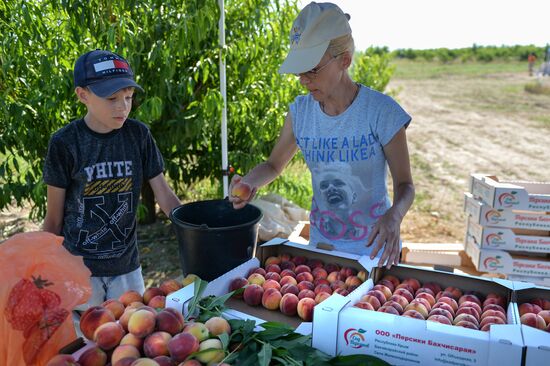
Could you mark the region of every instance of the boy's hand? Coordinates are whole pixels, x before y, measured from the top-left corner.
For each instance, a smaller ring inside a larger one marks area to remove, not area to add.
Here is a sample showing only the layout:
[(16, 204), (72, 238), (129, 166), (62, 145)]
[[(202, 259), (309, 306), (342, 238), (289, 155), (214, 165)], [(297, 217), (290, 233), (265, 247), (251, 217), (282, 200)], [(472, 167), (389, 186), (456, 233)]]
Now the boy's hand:
[(253, 199), (257, 191), (257, 187), (253, 187), (249, 184), (247, 182), (243, 181), (241, 176), (235, 174), (232, 178), (230, 183), (229, 190), (229, 201), (232, 202), (235, 209), (239, 209), (245, 206), (249, 202)]
[(390, 208), (379, 220), (374, 226), (372, 231), (368, 239), (367, 247), (371, 246), (376, 241), (375, 245), (372, 250), (370, 258), (373, 260), (384, 246), (384, 250), (380, 258), (378, 265), (380, 267), (386, 263), (386, 267), (389, 269), (392, 265), (397, 265), (399, 261), (400, 249), (399, 245), (400, 235), (400, 228), (401, 220), (396, 212)]

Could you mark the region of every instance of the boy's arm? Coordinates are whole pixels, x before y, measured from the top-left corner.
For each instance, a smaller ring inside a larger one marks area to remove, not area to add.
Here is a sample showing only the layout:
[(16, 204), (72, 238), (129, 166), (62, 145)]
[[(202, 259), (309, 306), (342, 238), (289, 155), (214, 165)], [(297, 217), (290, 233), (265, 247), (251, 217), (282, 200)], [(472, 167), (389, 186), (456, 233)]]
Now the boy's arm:
[(47, 185), (47, 210), (45, 219), (43, 225), (43, 230), (52, 233), (56, 235), (60, 235), (62, 229), (64, 214), (64, 207), (66, 191), (65, 189)]
[(149, 184), (150, 184), (153, 191), (156, 199), (160, 207), (165, 214), (169, 217), (171, 211), (175, 208), (181, 205), (180, 201), (173, 191), (169, 186), (165, 178), (163, 172), (155, 177), (149, 180)]

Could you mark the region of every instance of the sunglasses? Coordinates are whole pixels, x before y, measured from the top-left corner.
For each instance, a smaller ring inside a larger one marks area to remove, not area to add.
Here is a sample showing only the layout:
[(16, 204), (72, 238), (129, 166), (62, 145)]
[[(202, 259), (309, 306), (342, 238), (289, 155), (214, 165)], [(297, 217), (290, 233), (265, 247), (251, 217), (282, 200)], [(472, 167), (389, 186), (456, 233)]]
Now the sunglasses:
[(295, 74), (294, 75), (298, 77), (302, 77), (303, 76), (311, 80), (316, 78), (322, 70), (337, 58), (338, 58), (338, 56), (334, 56), (336, 57), (333, 57), (327, 62), (322, 66), (314, 68), (306, 72)]

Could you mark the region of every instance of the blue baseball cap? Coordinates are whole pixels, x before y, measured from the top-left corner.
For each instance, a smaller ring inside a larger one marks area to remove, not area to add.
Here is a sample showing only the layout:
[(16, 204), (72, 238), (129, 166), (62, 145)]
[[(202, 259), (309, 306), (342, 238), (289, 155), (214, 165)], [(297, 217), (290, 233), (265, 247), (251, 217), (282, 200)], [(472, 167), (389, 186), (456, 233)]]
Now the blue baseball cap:
[(130, 66), (126, 60), (119, 55), (112, 52), (101, 50), (95, 50), (86, 53), (78, 58), (74, 67), (74, 83), (75, 87), (87, 87), (91, 89), (93, 93), (100, 97), (104, 98), (109, 96), (124, 88), (133, 87), (143, 91), (143, 88), (134, 81), (134, 75)]

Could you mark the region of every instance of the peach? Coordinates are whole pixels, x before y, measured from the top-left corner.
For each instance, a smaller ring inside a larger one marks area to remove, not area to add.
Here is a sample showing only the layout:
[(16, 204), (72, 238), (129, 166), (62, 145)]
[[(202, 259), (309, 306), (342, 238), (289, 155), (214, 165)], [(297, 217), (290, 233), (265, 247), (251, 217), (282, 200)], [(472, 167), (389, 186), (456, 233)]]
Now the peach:
[(340, 271), (340, 267), (338, 264), (334, 263), (327, 263), (324, 267), (327, 273), (338, 272)]
[(479, 328), (476, 324), (466, 320), (462, 320), (453, 324), (456, 326), (463, 327), (465, 328), (474, 329), (478, 330)]
[(93, 340), (97, 346), (104, 350), (109, 350), (114, 348), (119, 344), (121, 340), (124, 335), (124, 330), (121, 325), (115, 322), (109, 322), (101, 325), (96, 329), (94, 333)]
[(433, 291), (429, 288), (425, 287), (422, 287), (416, 290), (414, 295), (416, 296), (421, 293), (427, 293), (433, 296), (435, 300), (435, 295)]
[(469, 301), (478, 304), (481, 308), (482, 303), (481, 302), (477, 296), (472, 294), (465, 294), (460, 297), (458, 301), (458, 305), (462, 305), (462, 303)]
[(284, 286), (286, 284), (290, 284), (297, 285), (298, 281), (297, 282), (296, 278), (289, 276), (283, 276), (279, 282), (281, 286)]
[(316, 295), (320, 293), (321, 292), (325, 292), (329, 294), (329, 295), (332, 294), (333, 291), (329, 285), (324, 284), (320, 284), (315, 287), (314, 291)]
[(121, 359), (126, 358), (133, 358), (135, 359), (140, 358), (141, 355), (139, 349), (132, 345), (128, 344), (121, 344), (114, 349), (111, 358), (111, 364), (116, 365)]
[(316, 304), (315, 300), (306, 297), (300, 300), (299, 301), (297, 307), (297, 313), (300, 318), (305, 321), (310, 322), (313, 320), (313, 315), (314, 307)]
[(482, 313), (482, 309), (477, 303), (469, 301), (465, 301), (458, 307), (471, 307), (475, 308), (478, 312), (480, 314)]
[(463, 294), (463, 293), (459, 288), (452, 286), (450, 286), (446, 288), (443, 290), (449, 292), (454, 295), (452, 297), (456, 300), (458, 300)]
[(372, 304), (368, 303), (369, 302), (365, 302), (359, 301), (361, 302), (357, 302), (354, 306), (355, 307), (367, 310), (375, 311), (375, 310)]
[(310, 267), (304, 264), (300, 264), (295, 267), (294, 271), (296, 274), (297, 275), (301, 273), (306, 272), (311, 274), (311, 270), (312, 271)]
[(455, 314), (458, 308), (458, 304), (454, 298), (443, 296), (436, 300), (439, 302), (443, 302), (448, 304), (452, 307), (455, 312)]
[(254, 284), (262, 286), (265, 281), (265, 277), (262, 275), (258, 273), (252, 273), (248, 278), (249, 285), (250, 284)]
[(183, 330), (183, 332), (189, 333), (195, 336), (199, 342), (201, 342), (208, 338), (210, 334), (208, 329), (204, 323), (200, 322), (191, 322), (186, 324)]
[(301, 291), (305, 289), (312, 290), (314, 290), (315, 286), (312, 282), (306, 281), (300, 281), (302, 282), (298, 283), (297, 288)]
[[(345, 281), (346, 286), (350, 287), (351, 286), (358, 286), (362, 284), (363, 283), (357, 276), (353, 275), (352, 276), (348, 276)], [(377, 285), (380, 286), (384, 286), (382, 285)], [(390, 293), (391, 295), (391, 290)]]
[(293, 262), (289, 261), (282, 261), (279, 265), (282, 271), (288, 269), (293, 271), (294, 273), (296, 266), (297, 265)]
[(392, 293), (395, 289), (395, 288), (394, 284), (390, 281), (388, 280), (384, 280), (384, 279), (379, 281), (375, 284), (379, 285), (383, 285), (389, 288)]
[(288, 269), (285, 269), (281, 271), (280, 274), (279, 273), (281, 279), (286, 276), (289, 276), (294, 278), (296, 277), (296, 273), (292, 270)]
[(130, 333), (126, 333), (121, 340), (119, 344), (120, 345), (129, 345), (133, 346), (138, 350), (142, 348), (143, 343), (143, 339), (139, 338), (134, 335)]
[(265, 278), (267, 280), (274, 280), (278, 282), (280, 281), (281, 277), (279, 273), (273, 272), (267, 272)]
[(199, 348), (200, 353), (195, 356), (197, 360), (204, 364), (212, 365), (217, 363), (224, 359), (225, 355), (221, 341), (218, 339), (209, 339), (200, 343)]
[(197, 275), (193, 274), (187, 274), (183, 279), (181, 283), (182, 287), (185, 287), (189, 285), (190, 284), (195, 282), (195, 280), (199, 278)]
[(506, 314), (506, 312), (503, 307), (497, 304), (488, 304), (483, 306), (483, 311), (492, 310), (496, 310), (500, 311), (505, 314)]
[(123, 357), (125, 358), (121, 358), (116, 364), (112, 364), (112, 366), (130, 366), (134, 365), (134, 361), (135, 362), (140, 358), (138, 357)]
[(265, 278), (265, 276), (267, 272), (264, 268), (256, 268), (253, 272), (252, 274), (259, 274)]
[(280, 302), (280, 306), (279, 308), (282, 313), (286, 315), (293, 316), (297, 313), (297, 307), (299, 300), (297, 296), (291, 293), (286, 293), (282, 298)]
[(457, 316), (461, 314), (468, 314), (473, 316), (477, 319), (479, 320), (480, 318), (480, 314), (476, 308), (467, 306), (462, 306), (456, 311), (455, 316)]
[(452, 314), (454, 316), (456, 315), (454, 309), (447, 303), (442, 302), (438, 302), (431, 308), (433, 309), (431, 310), (440, 308), (446, 310)]
[(165, 306), (166, 301), (166, 297), (162, 295), (157, 295), (150, 300), (148, 306), (152, 307), (154, 309), (163, 309)]
[(143, 309), (139, 309), (131, 315), (128, 324), (128, 331), (133, 334), (140, 338), (143, 338), (150, 334), (155, 330), (156, 320), (156, 316), (149, 311)]
[(178, 281), (174, 279), (167, 279), (162, 282), (159, 287), (164, 293), (165, 297), (166, 296), (173, 292), (177, 291), (183, 287), (183, 285)]
[(409, 303), (406, 298), (400, 295), (393, 295), (387, 300), (395, 301), (400, 304), (404, 309)]
[(422, 298), (427, 300), (432, 308), (436, 301), (434, 297), (434, 296), (426, 292), (421, 292), (423, 293), (418, 293), (416, 296), (417, 299)]
[(329, 283), (333, 283), (334, 281), (341, 280), (339, 281), (343, 281), (346, 279), (343, 279), (338, 271), (333, 271), (335, 272), (330, 272), (326, 278), (326, 279)]
[(405, 284), (409, 284), (413, 289), (414, 293), (420, 288), (422, 287), (420, 282), (417, 279), (413, 278), (406, 278), (400, 283)]
[(163, 355), (169, 355), (168, 344), (172, 337), (168, 332), (159, 331), (151, 334), (146, 337), (144, 341), (143, 348), (144, 353), (146, 357), (152, 358)]
[(327, 271), (323, 268), (317, 267), (312, 270), (312, 274), (315, 280), (316, 279), (326, 279), (328, 275)]
[(181, 332), (184, 328), (185, 321), (183, 315), (178, 311), (172, 308), (165, 308), (157, 314), (156, 319), (156, 329), (159, 331), (165, 331), (173, 336)]
[(251, 306), (258, 306), (261, 302), (264, 290), (263, 289), (260, 285), (256, 284), (249, 284), (245, 289), (243, 295), (243, 299), (245, 303)]
[(262, 286), (262, 287), (264, 290), (265, 291), (270, 288), (271, 288), (275, 289), (279, 291), (281, 289), (281, 285), (277, 281), (273, 280), (266, 280)]
[(231, 190), (231, 196), (245, 201), (249, 200), (252, 193), (252, 189), (250, 185), (248, 183), (244, 182), (242, 180), (234, 184)]
[(303, 265), (307, 262), (307, 258), (303, 256), (295, 256), (291, 258), (291, 260), (296, 266)]
[(340, 269), (340, 273), (344, 278), (345, 279), (350, 276), (356, 276), (357, 272), (358, 271), (354, 269), (349, 267), (343, 267)]
[(435, 297), (437, 302), (441, 297), (448, 297), (452, 299), (453, 299), (454, 296), (453, 293), (452, 293), (448, 291), (439, 291)]
[(377, 298), (381, 304), (385, 303), (387, 300), (387, 299), (383, 293), (379, 290), (371, 290), (366, 293), (367, 295), (371, 295)]
[[(330, 286), (331, 286), (333, 282), (330, 282), (326, 279), (315, 279), (313, 282), (313, 283), (315, 287), (319, 285), (324, 284)], [(338, 281), (334, 281), (336, 282), (344, 282), (342, 281), (336, 280)], [(344, 286), (345, 288), (345, 283)]]
[(322, 302), (331, 296), (331, 295), (325, 292), (319, 292), (315, 297), (315, 302), (318, 304)]
[(381, 304), (381, 303), (376, 296), (367, 294), (367, 295), (362, 296), (360, 300), (362, 302), (366, 302), (371, 304), (375, 310), (378, 310), (380, 308)]
[(330, 282), (330, 286), (332, 290), (337, 290), (335, 289), (340, 288), (344, 289), (347, 288), (346, 284), (342, 281), (341, 280), (337, 280), (331, 283)]
[(295, 295), (298, 295), (300, 291), (296, 284), (288, 283), (283, 286), (282, 286), (280, 291), (282, 295), (285, 295), (287, 293), (291, 293)]
[(230, 335), (231, 333), (231, 328), (229, 322), (225, 319), (221, 317), (217, 316), (213, 317), (212, 317), (205, 322), (205, 325), (209, 331), (211, 336), (217, 337), (221, 334), (225, 334)]
[(357, 277), (363, 282), (365, 282), (367, 280), (368, 276), (367, 272), (365, 270), (361, 270), (357, 272)]
[(540, 307), (541, 309), (546, 310), (550, 310), (550, 300), (539, 298), (535, 298), (530, 301), (531, 303)]
[(168, 356), (167, 356), (161, 355), (163, 356), (158, 356), (152, 359), (160, 366), (173, 366), (173, 364), (172, 359)]
[(274, 288), (269, 288), (264, 291), (261, 302), (263, 307), (269, 310), (276, 310), (279, 308), (280, 302), (283, 296), (279, 290)]
[(134, 312), (138, 310), (135, 308), (131, 308), (127, 307), (121, 317), (120, 317), (118, 321), (119, 323), (127, 333), (128, 330), (128, 323), (129, 319)]
[(429, 313), (427, 309), (422, 303), (418, 302), (416, 303), (411, 303), (405, 307), (404, 311), (410, 310), (414, 310), (420, 313), (424, 318), (425, 319), (427, 318)]
[[(78, 360), (79, 366), (93, 366), (104, 365), (107, 363), (108, 357), (106, 353), (100, 348), (96, 346), (88, 349), (81, 354)], [(139, 358), (139, 351), (138, 356)]]
[(264, 265), (266, 268), (270, 265), (273, 264), (277, 265), (281, 263), (281, 258), (278, 256), (270, 256), (265, 260)]
[(428, 288), (432, 290), (434, 296), (442, 290), (440, 285), (434, 282), (427, 282), (423, 284), (424, 289), (425, 288)]
[(143, 303), (149, 305), (149, 302), (153, 297), (161, 295), (161, 296), (165, 296), (164, 292), (158, 287), (150, 287), (145, 290), (143, 294)]
[(413, 288), (410, 284), (406, 283), (401, 283), (395, 287), (395, 290), (401, 289), (405, 289), (411, 293), (411, 295), (415, 293), (414, 289)]
[(489, 304), (496, 304), (502, 306), (504, 309), (506, 306), (506, 299), (503, 297), (499, 295), (494, 295), (493, 293), (493, 297), (488, 297), (492, 295), (490, 294), (489, 294), (482, 304), (483, 306), (484, 307)]
[(423, 315), (419, 312), (415, 310), (411, 309), (404, 312), (403, 312), (402, 316), (418, 319), (424, 320), (425, 319)]
[[(247, 286), (248, 284), (248, 280), (243, 277), (239, 277), (234, 279), (230, 282), (229, 288), (229, 292), (231, 292), (236, 291)], [(243, 295), (241, 291), (236, 292), (232, 295), (236, 298), (242, 298)]]
[(118, 300), (114, 299), (109, 299), (107, 300), (101, 304), (101, 306), (109, 310), (113, 315), (115, 319), (116, 320), (117, 320), (121, 317), (124, 312), (125, 308), (124, 304)]
[(138, 309), (143, 307), (146, 306), (143, 302), (138, 301), (134, 301), (127, 305), (126, 308), (129, 308)]
[(338, 288), (334, 290), (333, 293), (337, 293), (343, 296), (347, 296), (350, 292), (346, 289), (340, 288)]
[(304, 289), (299, 292), (298, 297), (300, 299), (307, 297), (308, 298), (315, 299), (315, 294), (312, 290)]
[(427, 321), (431, 321), (440, 323), (448, 325), (452, 325), (451, 320), (449, 320), (449, 318), (443, 315), (432, 315), (427, 318)]
[[(482, 320), (486, 317), (491, 316), (495, 316), (500, 317), (505, 323), (507, 320), (506, 315), (500, 311), (496, 310), (485, 310), (481, 315), (480, 320)], [(550, 320), (550, 317), (549, 318)]]
[(279, 256), (279, 257), (281, 261), (281, 262), (286, 261), (290, 261), (292, 257), (289, 253), (281, 253)]
[(321, 270), (324, 266), (324, 264), (322, 260), (318, 259), (308, 259), (306, 263), (306, 265), (312, 269), (312, 271), (316, 268), (321, 268)]
[[(547, 326), (544, 320), (540, 315), (533, 313), (526, 313), (522, 315), (521, 314), (520, 320), (521, 324), (537, 328), (538, 329), (545, 330)], [(492, 319), (502, 319), (495, 317), (489, 317)]]
[(395, 315), (400, 315), (399, 311), (394, 307), (393, 306), (386, 305), (382, 306), (376, 311), (381, 312), (389, 313)]
[(58, 354), (51, 358), (48, 362), (46, 366), (78, 366), (79, 364), (74, 358), (73, 356), (64, 354)]
[(480, 328), (483, 328), (485, 325), (490, 324), (505, 324), (505, 321), (503, 320), (499, 317), (491, 316), (489, 316), (480, 321)]
[[(375, 285), (372, 290), (377, 290), (381, 292), (382, 292), (386, 299), (386, 300), (389, 299), (392, 295), (392, 291), (388, 287), (384, 285), (378, 284), (379, 285)], [(347, 279), (346, 278), (346, 283), (347, 285), (347, 280), (350, 278)], [(353, 277), (349, 277), (351, 278)]]
[(115, 317), (111, 311), (101, 306), (94, 306), (87, 309), (82, 315), (80, 319), (80, 329), (82, 333), (87, 339), (92, 340), (94, 333), (97, 328), (103, 324), (116, 321)]
[(196, 337), (189, 333), (182, 332), (174, 336), (168, 343), (168, 347), (169, 353), (174, 362), (182, 362), (192, 353), (198, 351), (199, 347), (199, 342)]
[(550, 324), (550, 310), (543, 310), (538, 313), (539, 317), (540, 316), (544, 319), (546, 324)]
[(453, 315), (449, 311), (442, 308), (435, 308), (437, 309), (432, 309), (429, 313), (429, 317), (435, 315), (441, 315), (447, 317), (451, 322), (452, 324), (453, 320)]
[(413, 300), (413, 296), (412, 294), (409, 290), (402, 288), (398, 288), (400, 289), (396, 289), (393, 293), (395, 295), (400, 295), (406, 298), (409, 303)]
[(521, 303), (518, 308), (520, 316), (527, 313), (531, 313), (538, 314), (538, 313), (543, 310), (537, 305), (536, 305), (529, 303)]
[(432, 309), (432, 307), (430, 304), (426, 299), (422, 298), (416, 298), (412, 300), (414, 301), (409, 302), (411, 303), (409, 304), (416, 303), (420, 303), (424, 305), (424, 306), (428, 311), (429, 313)]
[(400, 283), (400, 281), (396, 276), (387, 274), (382, 277), (382, 280), (388, 280), (393, 283), (395, 289)]
[(398, 312), (400, 314), (404, 313), (403, 312), (403, 307), (397, 302), (392, 300), (388, 300), (382, 305), (385, 306), (391, 306), (395, 308)]
[(129, 290), (120, 295), (120, 296), (118, 300), (124, 304), (124, 306), (127, 306), (133, 302), (142, 302), (143, 304), (143, 299), (142, 295), (138, 292), (133, 290)]
[(266, 274), (270, 272), (277, 273), (278, 275), (281, 271), (281, 268), (276, 264), (271, 264), (267, 266), (266, 266), (265, 270)]
[(314, 280), (314, 279), (313, 275), (309, 272), (299, 272), (301, 273), (297, 273), (295, 279), (298, 282), (306, 281), (310, 282), (313, 282)]

